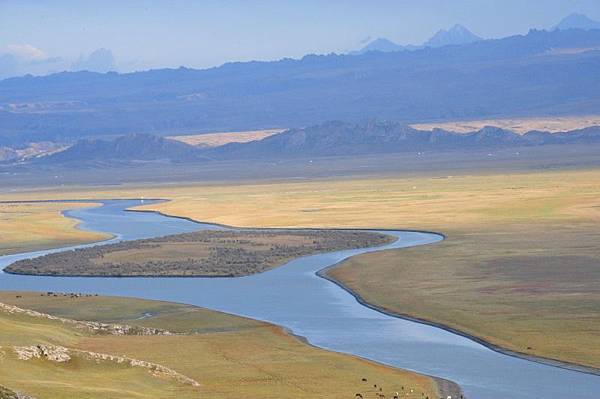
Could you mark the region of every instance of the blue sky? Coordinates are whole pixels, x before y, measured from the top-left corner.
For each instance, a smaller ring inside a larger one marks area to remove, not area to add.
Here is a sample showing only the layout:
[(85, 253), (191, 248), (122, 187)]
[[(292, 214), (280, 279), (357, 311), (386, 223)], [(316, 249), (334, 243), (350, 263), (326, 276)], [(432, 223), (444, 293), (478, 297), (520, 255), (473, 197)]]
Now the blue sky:
[[(218, 65), (228, 61), (269, 60), (291, 57), (297, 58), (309, 53), (344, 52), (358, 48), (369, 38), (385, 37), (402, 44), (420, 44), (438, 30), (460, 23), (485, 38), (500, 37), (526, 32), (531, 28), (548, 28), (570, 13), (580, 12), (600, 21), (600, 0), (395, 0), (345, 0), (299, 0), (295, 1), (275, 0), (136, 1), (36, 0), (0, 0), (0, 57), (0, 75), (20, 74), (26, 72), (41, 74), (65, 69), (82, 68), (98, 63), (106, 68), (127, 71), (154, 68), (185, 66), (199, 68)], [(104, 52), (88, 55), (101, 48), (110, 49), (109, 53)]]

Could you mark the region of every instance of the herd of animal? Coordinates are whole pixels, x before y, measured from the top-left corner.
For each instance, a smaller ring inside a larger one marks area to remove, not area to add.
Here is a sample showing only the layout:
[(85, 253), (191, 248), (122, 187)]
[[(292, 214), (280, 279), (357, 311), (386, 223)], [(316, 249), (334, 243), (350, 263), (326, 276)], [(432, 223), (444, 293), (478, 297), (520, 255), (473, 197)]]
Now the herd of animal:
[[(404, 396), (418, 396), (419, 392), (415, 392), (415, 389), (409, 387), (401, 386), (400, 391), (393, 392), (390, 397), (393, 399), (399, 399)], [(377, 384), (373, 384), (371, 388), (370, 383), (368, 391), (374, 392), (375, 396), (379, 399), (386, 399), (386, 396), (383, 392), (383, 388)], [(355, 399), (364, 399), (366, 395), (366, 392), (364, 396), (362, 393), (355, 393)], [(421, 391), (421, 397), (425, 399), (430, 399), (428, 395)], [(453, 397), (449, 394), (446, 398), (441, 397), (438, 399), (453, 399)], [(362, 382), (368, 384), (368, 378), (362, 378)], [(461, 394), (460, 396), (455, 398), (456, 399), (467, 399)]]

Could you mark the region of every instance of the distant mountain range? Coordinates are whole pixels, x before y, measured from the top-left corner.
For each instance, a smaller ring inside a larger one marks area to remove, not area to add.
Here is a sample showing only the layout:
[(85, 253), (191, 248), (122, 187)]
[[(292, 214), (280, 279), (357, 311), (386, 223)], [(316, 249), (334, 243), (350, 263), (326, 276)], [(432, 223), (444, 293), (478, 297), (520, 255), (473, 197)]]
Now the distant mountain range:
[(198, 147), (151, 135), (128, 135), (111, 141), (86, 139), (61, 152), (33, 160), (30, 164), (55, 165), (72, 165), (118, 163), (146, 161), (167, 161), (175, 163), (220, 160), (250, 160), (308, 158), (327, 156), (344, 156), (391, 153), (454, 151), (486, 151), (506, 148), (536, 146), (552, 144), (600, 144), (600, 126), (561, 133), (553, 133), (534, 131), (522, 135), (506, 130), (489, 126), (470, 133), (455, 133), (440, 129), (429, 131), (417, 130), (402, 124), (389, 122), (373, 122), (357, 124), (334, 121), (299, 129), (291, 129), (260, 140), (246, 143), (232, 143), (210, 149)]
[(466, 151), (555, 144), (600, 144), (600, 127), (596, 127), (561, 133), (553, 133), (534, 131), (522, 135), (506, 130), (489, 126), (470, 133), (455, 133), (440, 129), (429, 131), (421, 131), (399, 123), (383, 122), (374, 122), (363, 124), (353, 124), (341, 122), (329, 122), (301, 129), (291, 129), (258, 141), (246, 143), (232, 143), (207, 151), (209, 157), (215, 159), (246, 159), (312, 157), (386, 153), (429, 152), (455, 150)]
[(370, 42), (364, 47), (357, 51), (352, 52), (349, 54), (363, 54), (372, 51), (386, 52), (407, 51), (411, 51), (429, 47), (433, 48), (451, 45), (460, 45), (474, 43), (484, 39), (476, 35), (462, 25), (457, 24), (447, 30), (441, 29), (421, 45), (399, 45), (385, 38), (379, 38)]
[(244, 130), (310, 125), (329, 120), (359, 121), (372, 118), (397, 121), (408, 124), (429, 121), (483, 119), (536, 115), (596, 114), (600, 108), (600, 30), (531, 31), (527, 34), (454, 46), (429, 47), (413, 51), (393, 52), (370, 52), (359, 55), (308, 55), (299, 60), (287, 59), (274, 62), (230, 63), (217, 68), (198, 70), (184, 68), (155, 70), (125, 74), (81, 72), (56, 74), (43, 77), (28, 76), (0, 81), (0, 147), (15, 147), (32, 142), (48, 141), (71, 144), (81, 138), (123, 135), (132, 132), (161, 135)]
[[(461, 45), (473, 43), (484, 40), (483, 38), (473, 33), (468, 29), (460, 24), (457, 24), (447, 30), (441, 29), (429, 39), (420, 45), (403, 45), (397, 44), (386, 38), (378, 38), (369, 42), (369, 43), (359, 50), (351, 52), (349, 54), (362, 54), (372, 51), (386, 52), (407, 51), (412, 51), (429, 47), (433, 48), (451, 45)], [(600, 29), (600, 22), (594, 20), (583, 14), (573, 13), (561, 20), (552, 30), (563, 30), (576, 29), (587, 30)]]

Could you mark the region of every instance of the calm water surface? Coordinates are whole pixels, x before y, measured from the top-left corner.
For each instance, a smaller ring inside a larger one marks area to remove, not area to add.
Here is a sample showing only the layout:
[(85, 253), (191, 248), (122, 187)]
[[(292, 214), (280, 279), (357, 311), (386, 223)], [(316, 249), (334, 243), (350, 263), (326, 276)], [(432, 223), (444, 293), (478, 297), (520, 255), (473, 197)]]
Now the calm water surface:
[[(391, 365), (449, 379), (460, 384), (468, 398), (491, 399), (534, 399), (543, 398), (600, 399), (600, 377), (544, 365), (500, 354), (470, 340), (438, 328), (388, 316), (360, 305), (350, 294), (331, 283), (316, 276), (315, 272), (353, 255), (374, 250), (341, 251), (297, 259), (279, 268), (257, 275), (238, 278), (78, 278), (21, 276), (0, 273), (0, 289), (11, 290), (71, 291), (147, 298), (187, 303), (276, 323), (306, 338), (314, 345), (333, 350), (357, 355)], [(167, 217), (152, 213), (124, 212), (125, 208), (139, 204), (139, 201), (107, 201), (103, 207), (68, 211), (67, 215), (82, 220), (81, 228), (114, 233), (116, 240), (138, 239), (218, 227)], [(409, 232), (392, 232), (399, 240), (383, 248), (398, 248), (433, 243), (441, 239), (438, 235)], [(43, 254), (50, 251), (37, 252), (0, 257), (0, 269), (16, 260)], [(426, 246), (422, 256), (428, 256)]]

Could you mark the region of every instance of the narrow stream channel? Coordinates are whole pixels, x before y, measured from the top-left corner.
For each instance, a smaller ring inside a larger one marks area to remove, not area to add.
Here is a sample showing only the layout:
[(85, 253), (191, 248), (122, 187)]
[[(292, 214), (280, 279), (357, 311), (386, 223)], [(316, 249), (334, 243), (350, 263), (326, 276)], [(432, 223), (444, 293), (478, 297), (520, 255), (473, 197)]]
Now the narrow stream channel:
[[(459, 383), (469, 399), (528, 399), (549, 398), (600, 399), (600, 376), (558, 368), (497, 353), (469, 339), (435, 327), (386, 315), (359, 304), (352, 295), (331, 282), (316, 276), (316, 272), (351, 256), (375, 250), (407, 247), (437, 242), (442, 238), (434, 234), (396, 231), (387, 233), (399, 238), (395, 243), (375, 249), (348, 250), (299, 258), (283, 266), (261, 274), (238, 278), (93, 278), (41, 277), (0, 274), (0, 289), (79, 292), (137, 297), (187, 303), (271, 322), (285, 327), (319, 347), (360, 356), (386, 364), (448, 379)], [(125, 212), (126, 208), (140, 204), (134, 200), (105, 201), (102, 207), (67, 211), (67, 215), (82, 221), (80, 228), (113, 233), (117, 239), (131, 240), (220, 227), (144, 212)], [(0, 257), (0, 269), (19, 259), (42, 255), (50, 251), (41, 251)], [(422, 256), (428, 256), (425, 247)]]

